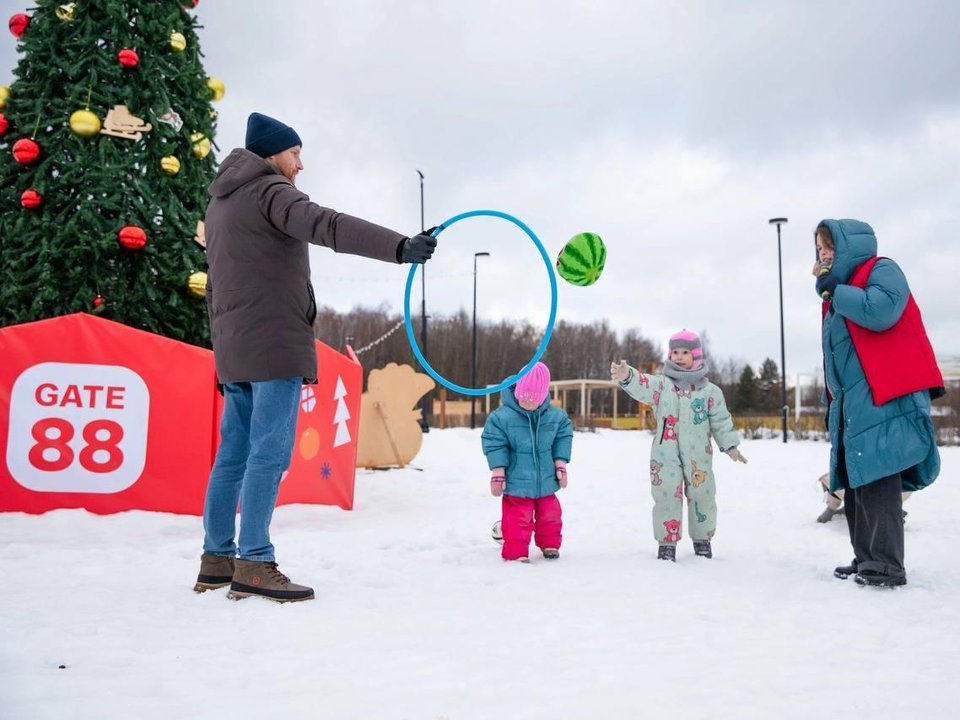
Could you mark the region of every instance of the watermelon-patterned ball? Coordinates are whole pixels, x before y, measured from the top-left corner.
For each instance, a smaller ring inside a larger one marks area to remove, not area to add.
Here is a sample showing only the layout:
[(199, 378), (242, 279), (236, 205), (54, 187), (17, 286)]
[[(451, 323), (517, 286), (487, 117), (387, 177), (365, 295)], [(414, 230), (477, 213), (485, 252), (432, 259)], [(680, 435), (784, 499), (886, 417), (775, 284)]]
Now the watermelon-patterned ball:
[(605, 246), (602, 240), (597, 234), (587, 232), (576, 235), (566, 243), (557, 260), (556, 266), (558, 274), (568, 282), (578, 286), (588, 286), (594, 284), (599, 278), (604, 269), (607, 254)]

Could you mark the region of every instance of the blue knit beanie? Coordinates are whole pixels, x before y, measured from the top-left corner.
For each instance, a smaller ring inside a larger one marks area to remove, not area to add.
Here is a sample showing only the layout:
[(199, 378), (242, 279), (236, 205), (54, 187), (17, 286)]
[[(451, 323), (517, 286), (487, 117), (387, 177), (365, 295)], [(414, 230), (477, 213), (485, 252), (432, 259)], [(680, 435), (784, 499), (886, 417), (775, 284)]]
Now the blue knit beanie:
[(268, 116), (253, 111), (248, 118), (246, 131), (245, 148), (261, 157), (266, 158), (296, 146), (302, 146), (302, 141), (294, 129)]

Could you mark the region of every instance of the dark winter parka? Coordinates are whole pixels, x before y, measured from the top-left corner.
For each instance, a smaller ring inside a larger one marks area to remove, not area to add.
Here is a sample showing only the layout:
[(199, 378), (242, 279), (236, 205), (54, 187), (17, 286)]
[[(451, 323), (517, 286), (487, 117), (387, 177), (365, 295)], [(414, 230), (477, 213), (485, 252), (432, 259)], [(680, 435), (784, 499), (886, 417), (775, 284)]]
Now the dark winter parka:
[(317, 205), (261, 157), (244, 149), (236, 149), (225, 159), (209, 189), (210, 199), (205, 218), (208, 266), (207, 301), (217, 374), (220, 383), (269, 380), (300, 377), (312, 382), (317, 377), (317, 359), (313, 323), (318, 312), (310, 277), (308, 243), (326, 246), (339, 253), (349, 253), (397, 264), (397, 249), (404, 236), (380, 226)]
[[(847, 326), (847, 320), (875, 332), (882, 332), (896, 324), (906, 307), (910, 291), (904, 274), (893, 260), (880, 259), (871, 272), (865, 290), (848, 284), (857, 267), (877, 255), (877, 241), (871, 226), (856, 220), (826, 220), (821, 223), (832, 232), (836, 255), (830, 272), (840, 280), (823, 321), (822, 338), (826, 384), (832, 397), (828, 412), (828, 423), (831, 442), (831, 490), (841, 489), (842, 483), (838, 470), (845, 470), (850, 486), (856, 488), (897, 473), (902, 473), (903, 490), (910, 491), (921, 489), (936, 480), (940, 465), (935, 433), (930, 414), (931, 397), (926, 390), (902, 396), (876, 406)], [(844, 448), (845, 468), (838, 468), (838, 449)], [(909, 373), (912, 368), (904, 367), (901, 372)]]
[(489, 415), (482, 432), (482, 447), (490, 469), (506, 468), (506, 483), (505, 494), (516, 497), (539, 498), (554, 494), (560, 489), (556, 476), (554, 460), (570, 461), (573, 435), (572, 423), (564, 411), (552, 405), (549, 395), (537, 409), (530, 411), (523, 409), (515, 398), (514, 386), (501, 391), (502, 405)]

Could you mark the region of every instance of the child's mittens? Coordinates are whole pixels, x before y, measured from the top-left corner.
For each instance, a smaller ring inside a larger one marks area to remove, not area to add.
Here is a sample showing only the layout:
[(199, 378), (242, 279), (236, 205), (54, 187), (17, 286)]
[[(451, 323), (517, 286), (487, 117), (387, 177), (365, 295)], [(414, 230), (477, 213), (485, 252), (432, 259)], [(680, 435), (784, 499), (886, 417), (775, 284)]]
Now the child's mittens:
[(568, 479), (566, 467), (566, 462), (562, 460), (555, 460), (556, 476), (561, 489), (566, 488), (568, 483)]
[(506, 479), (505, 474), (503, 469), (497, 469), (492, 474), (490, 482), (490, 487), (491, 493), (494, 497), (498, 497), (502, 496), (505, 490)]
[(622, 360), (618, 363), (612, 361), (610, 370), (611, 374), (611, 378), (614, 382), (623, 383), (629, 378), (630, 373), (630, 369), (625, 360)]
[(734, 461), (740, 462), (747, 465), (748, 460), (739, 451), (736, 447), (726, 450), (726, 454)]

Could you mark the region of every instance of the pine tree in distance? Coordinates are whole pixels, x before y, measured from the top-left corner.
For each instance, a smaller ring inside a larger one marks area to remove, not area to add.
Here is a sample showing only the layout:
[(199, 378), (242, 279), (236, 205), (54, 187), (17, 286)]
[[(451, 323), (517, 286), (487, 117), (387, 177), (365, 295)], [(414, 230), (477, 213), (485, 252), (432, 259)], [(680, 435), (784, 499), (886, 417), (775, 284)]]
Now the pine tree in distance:
[(781, 411), (781, 381), (779, 369), (775, 361), (769, 357), (762, 362), (758, 383), (759, 401), (760, 409), (767, 411)]
[(744, 368), (740, 376), (735, 397), (736, 410), (739, 412), (754, 411), (758, 409), (759, 393), (759, 385), (756, 374), (751, 366), (748, 363)]
[(198, 345), (208, 344), (204, 290), (205, 250), (195, 239), (207, 202), (206, 189), (216, 173), (211, 151), (216, 115), (210, 103), (223, 95), (223, 84), (203, 72), (193, 2), (181, 0), (126, 1), (122, 0), (39, 0), (31, 9), (10, 18), (9, 25), (22, 53), (9, 88), (0, 87), (0, 326), (28, 322), (83, 311)]

